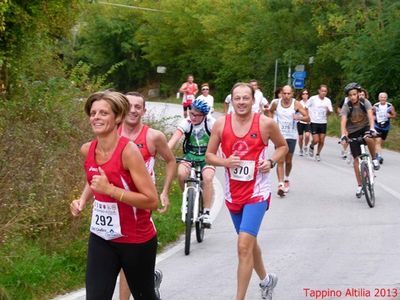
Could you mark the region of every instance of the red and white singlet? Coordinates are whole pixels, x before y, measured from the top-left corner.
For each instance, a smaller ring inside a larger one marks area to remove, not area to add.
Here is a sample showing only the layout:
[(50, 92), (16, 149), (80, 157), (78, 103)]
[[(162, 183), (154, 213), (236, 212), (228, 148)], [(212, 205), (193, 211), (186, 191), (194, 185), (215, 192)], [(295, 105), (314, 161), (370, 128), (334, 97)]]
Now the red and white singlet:
[(225, 123), (221, 139), (221, 149), (225, 158), (229, 157), (233, 154), (240, 157), (241, 161), (241, 166), (237, 168), (225, 168), (225, 180), (226, 184), (225, 191), (225, 198), (228, 209), (233, 212), (239, 212), (245, 204), (259, 202), (269, 200), (271, 192), (271, 186), (270, 173), (262, 173), (258, 171), (258, 160), (267, 158), (267, 146), (262, 139), (260, 129), (260, 113), (254, 113), (251, 127), (247, 134), (242, 137), (238, 137), (234, 134), (232, 126), (232, 115), (228, 113), (225, 117)]
[[(107, 195), (92, 191), (95, 199), (93, 206), (91, 226), (91, 232), (98, 235), (104, 239), (119, 243), (143, 243), (148, 241), (154, 237), (156, 233), (155, 227), (151, 218), (151, 210), (140, 209), (114, 199)], [(117, 187), (122, 188), (128, 191), (138, 191), (130, 175), (129, 171), (124, 169), (122, 159), (122, 153), (124, 149), (129, 142), (129, 139), (125, 137), (120, 137), (116, 148), (110, 159), (105, 163), (100, 165), (96, 163), (95, 152), (97, 145), (97, 139), (92, 141), (89, 150), (84, 166), (88, 183), (91, 184), (93, 175), (99, 175), (98, 167), (101, 167), (105, 172), (110, 183)]]
[(188, 83), (187, 81), (186, 86), (186, 92), (184, 93), (183, 100), (183, 104), (186, 104), (191, 105), (192, 101), (196, 100), (195, 99), (195, 93), (197, 85), (194, 83)]
[[(142, 156), (145, 162), (146, 168), (152, 178), (153, 182), (155, 182), (155, 175), (154, 171), (155, 159), (155, 155), (157, 154), (152, 155), (149, 150), (147, 146), (147, 134), (149, 127), (150, 126), (144, 125), (143, 126), (139, 134), (133, 142), (136, 144), (139, 149)], [(118, 133), (121, 137), (122, 131), (122, 127), (121, 125), (118, 129)]]

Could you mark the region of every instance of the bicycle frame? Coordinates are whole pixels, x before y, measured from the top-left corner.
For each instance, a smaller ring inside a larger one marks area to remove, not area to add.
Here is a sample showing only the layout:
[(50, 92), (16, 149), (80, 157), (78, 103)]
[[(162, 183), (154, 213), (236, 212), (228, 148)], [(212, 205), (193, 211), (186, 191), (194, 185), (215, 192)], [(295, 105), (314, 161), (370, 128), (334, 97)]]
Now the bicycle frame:
[(372, 164), (371, 158), (367, 149), (367, 147), (363, 142), (360, 146), (361, 150), (361, 155), (358, 156), (359, 164), (359, 170), (361, 175), (361, 163), (362, 161), (366, 161), (368, 166), (370, 181), (373, 186), (374, 182), (374, 170)]
[(199, 203), (200, 193), (202, 193), (201, 178), (201, 168), (199, 165), (193, 166), (191, 166), (190, 174), (184, 182), (184, 189), (182, 198), (181, 215), (182, 221), (184, 222), (186, 221), (187, 199), (188, 190), (192, 189), (194, 191), (195, 197), (193, 213), (193, 222), (198, 221), (199, 217)]

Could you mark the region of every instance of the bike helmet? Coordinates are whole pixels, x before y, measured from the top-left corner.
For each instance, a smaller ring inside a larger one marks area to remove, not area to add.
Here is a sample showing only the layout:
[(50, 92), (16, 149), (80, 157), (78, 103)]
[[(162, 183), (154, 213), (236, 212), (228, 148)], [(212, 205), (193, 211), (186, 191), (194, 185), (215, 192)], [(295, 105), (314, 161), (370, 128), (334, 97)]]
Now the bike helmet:
[(354, 82), (350, 82), (352, 83), (347, 84), (344, 89), (346, 95), (348, 95), (348, 92), (354, 89), (356, 89), (360, 92), (362, 88), (361, 87), (358, 83)]
[(209, 113), (210, 109), (209, 105), (203, 100), (199, 99), (196, 99), (192, 104), (191, 106), (192, 108), (197, 110), (205, 115), (207, 115)]

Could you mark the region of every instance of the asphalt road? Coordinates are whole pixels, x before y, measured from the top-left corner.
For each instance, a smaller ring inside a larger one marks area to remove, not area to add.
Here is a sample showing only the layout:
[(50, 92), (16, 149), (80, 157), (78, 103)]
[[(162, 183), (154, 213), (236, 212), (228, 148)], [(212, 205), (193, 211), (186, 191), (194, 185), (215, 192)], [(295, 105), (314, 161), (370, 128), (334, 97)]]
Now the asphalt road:
[[(339, 158), (340, 149), (336, 139), (328, 138), (321, 154), (321, 163), (307, 157), (299, 157), (297, 150), (293, 162), (290, 191), (284, 199), (276, 196), (277, 183), (274, 175), (274, 188), (271, 206), (265, 217), (258, 237), (267, 269), (277, 274), (279, 279), (274, 298), (280, 300), (316, 299), (400, 299), (400, 189), (399, 185), (400, 157), (399, 153), (384, 151), (385, 160), (380, 171), (376, 171), (376, 206), (370, 209), (364, 198), (358, 199), (354, 195), (356, 186), (352, 167)], [(163, 271), (164, 277), (161, 287), (162, 300), (198, 299), (203, 300), (235, 299), (237, 258), (236, 253), (236, 235), (227, 210), (223, 205), (215, 220), (212, 229), (207, 231), (203, 243), (198, 243), (193, 239), (190, 255), (185, 257), (181, 240), (158, 256), (157, 267)], [(153, 103), (148, 103), (149, 114), (169, 114), (180, 113), (180, 107), (159, 105), (153, 110)], [(260, 299), (257, 276), (254, 272), (248, 290), (247, 299)], [(56, 299), (84, 299), (84, 289)], [(222, 168), (217, 170), (217, 177), (223, 186), (224, 181)]]

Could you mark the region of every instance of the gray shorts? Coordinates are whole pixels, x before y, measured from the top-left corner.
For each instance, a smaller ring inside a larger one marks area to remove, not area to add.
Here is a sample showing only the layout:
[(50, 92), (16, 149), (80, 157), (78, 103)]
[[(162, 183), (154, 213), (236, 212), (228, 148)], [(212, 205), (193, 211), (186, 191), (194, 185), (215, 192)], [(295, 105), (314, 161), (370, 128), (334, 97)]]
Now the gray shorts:
[(297, 140), (295, 139), (286, 139), (286, 141), (288, 145), (289, 149), (288, 153), (292, 154), (294, 153)]

